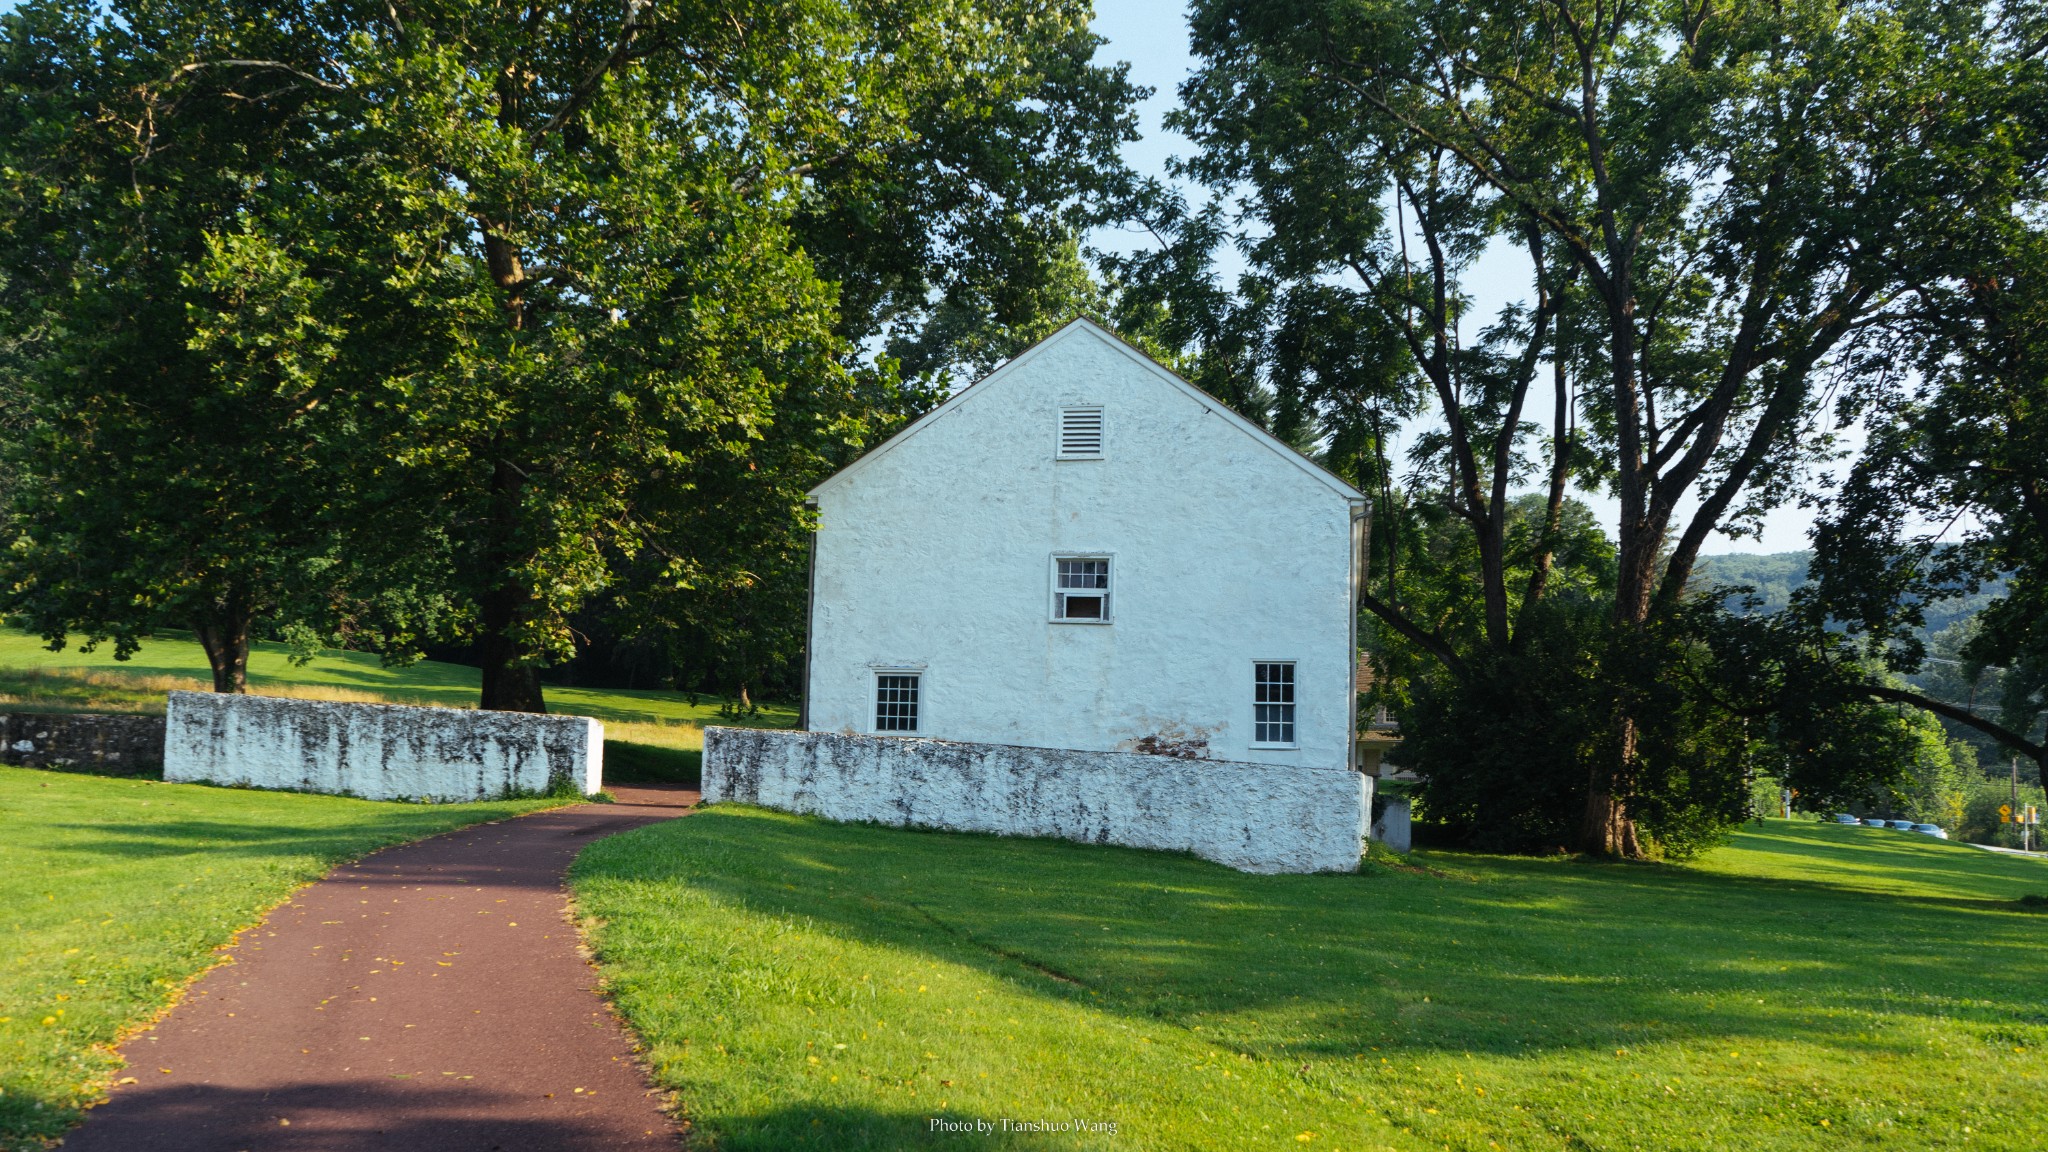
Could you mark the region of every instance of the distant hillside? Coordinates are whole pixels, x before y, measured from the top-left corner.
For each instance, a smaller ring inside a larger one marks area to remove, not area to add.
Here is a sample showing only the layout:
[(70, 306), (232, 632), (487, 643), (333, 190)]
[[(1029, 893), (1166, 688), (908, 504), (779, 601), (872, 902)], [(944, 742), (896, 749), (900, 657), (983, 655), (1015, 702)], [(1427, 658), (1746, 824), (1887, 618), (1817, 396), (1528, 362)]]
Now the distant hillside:
[[(1786, 608), (1793, 591), (1806, 584), (1812, 555), (1810, 550), (1765, 554), (1736, 553), (1700, 557), (1693, 576), (1695, 587), (1750, 585), (1761, 604), (1757, 610), (1768, 614)], [(1971, 616), (2003, 593), (2003, 584), (1988, 586), (1971, 596), (1941, 602), (1927, 611), (1927, 633), (1937, 633), (1958, 620)], [(1729, 608), (1738, 608), (1739, 599), (1730, 599)]]
[[(1753, 586), (1755, 595), (1762, 601), (1759, 610), (1765, 613), (1778, 612), (1788, 605), (1791, 593), (1808, 582), (1808, 571), (1812, 556), (1811, 550), (1765, 554), (1741, 553), (1703, 556), (1698, 559), (1693, 574), (1693, 586), (1703, 589), (1714, 586)], [(1736, 608), (1739, 602), (1731, 600), (1729, 607)]]

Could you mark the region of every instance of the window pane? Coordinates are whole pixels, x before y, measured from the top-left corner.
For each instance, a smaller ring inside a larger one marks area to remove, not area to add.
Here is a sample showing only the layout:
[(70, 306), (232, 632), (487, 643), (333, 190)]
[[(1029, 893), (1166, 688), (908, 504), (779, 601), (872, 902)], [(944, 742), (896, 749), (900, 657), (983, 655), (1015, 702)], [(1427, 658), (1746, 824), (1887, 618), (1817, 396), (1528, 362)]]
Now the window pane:
[(1111, 561), (1106, 558), (1056, 558), (1053, 618), (1063, 620), (1107, 621), (1109, 617), (1109, 596), (1111, 585)]
[(1108, 560), (1059, 560), (1058, 565), (1058, 586), (1063, 589), (1108, 589)]
[(1254, 742), (1260, 744), (1293, 744), (1295, 739), (1294, 665), (1290, 663), (1255, 663), (1254, 694)]
[(918, 728), (919, 677), (914, 675), (877, 675), (875, 730), (915, 732)]

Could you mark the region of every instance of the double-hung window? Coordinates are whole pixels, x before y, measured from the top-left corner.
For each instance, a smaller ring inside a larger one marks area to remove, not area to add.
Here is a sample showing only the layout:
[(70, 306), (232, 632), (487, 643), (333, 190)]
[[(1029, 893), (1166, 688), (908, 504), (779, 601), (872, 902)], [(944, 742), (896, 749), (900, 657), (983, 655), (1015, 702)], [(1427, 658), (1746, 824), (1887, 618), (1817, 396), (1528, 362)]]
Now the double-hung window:
[(1291, 662), (1257, 662), (1254, 666), (1254, 747), (1291, 747), (1295, 745), (1295, 664)]
[(921, 688), (921, 675), (911, 672), (885, 671), (876, 673), (875, 732), (914, 733), (918, 731)]
[(1111, 619), (1111, 562), (1109, 557), (1085, 557), (1061, 556), (1054, 558), (1054, 580), (1052, 620), (1065, 622), (1106, 623)]

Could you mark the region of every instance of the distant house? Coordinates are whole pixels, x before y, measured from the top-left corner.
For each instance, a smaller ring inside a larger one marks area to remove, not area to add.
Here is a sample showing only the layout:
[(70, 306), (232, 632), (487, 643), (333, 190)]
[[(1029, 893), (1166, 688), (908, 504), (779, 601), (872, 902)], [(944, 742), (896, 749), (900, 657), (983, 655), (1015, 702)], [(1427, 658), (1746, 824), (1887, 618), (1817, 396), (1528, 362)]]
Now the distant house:
[(804, 726), (813, 729), (1097, 751), (1124, 751), (1324, 767), (1356, 766), (1355, 617), (1367, 503), (1362, 494), (1097, 325), (1077, 319), (815, 488), (816, 534)]

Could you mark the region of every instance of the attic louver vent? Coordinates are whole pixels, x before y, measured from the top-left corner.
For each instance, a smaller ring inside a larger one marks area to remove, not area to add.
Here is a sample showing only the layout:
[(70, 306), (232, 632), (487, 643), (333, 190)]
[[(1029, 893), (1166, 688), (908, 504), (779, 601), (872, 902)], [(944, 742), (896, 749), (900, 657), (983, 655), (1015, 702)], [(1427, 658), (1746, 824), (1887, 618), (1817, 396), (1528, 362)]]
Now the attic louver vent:
[(1063, 407), (1060, 412), (1058, 455), (1063, 458), (1099, 458), (1103, 451), (1103, 409), (1098, 406)]

